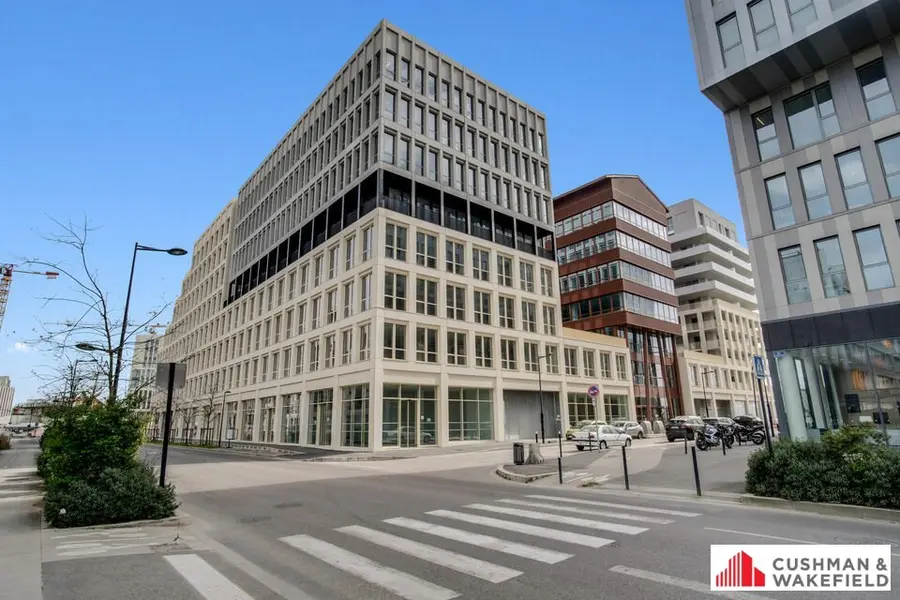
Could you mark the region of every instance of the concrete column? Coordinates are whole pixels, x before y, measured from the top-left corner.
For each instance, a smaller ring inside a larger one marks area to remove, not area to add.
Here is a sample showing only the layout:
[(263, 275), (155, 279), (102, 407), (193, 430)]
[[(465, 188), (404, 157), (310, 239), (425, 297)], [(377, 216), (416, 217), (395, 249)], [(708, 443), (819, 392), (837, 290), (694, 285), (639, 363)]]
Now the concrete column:
[(254, 406), (254, 421), (251, 436), (252, 440), (256, 442), (262, 441), (260, 434), (262, 426), (261, 417), (262, 419), (262, 414), (261, 405), (262, 407), (261, 399), (257, 397), (252, 401)]
[(273, 440), (277, 443), (284, 443), (282, 432), (283, 428), (283, 410), (285, 403), (286, 395), (277, 393), (275, 402), (274, 431)]
[[(373, 359), (369, 391), (369, 450), (376, 451), (382, 449), (383, 392), (383, 386), (384, 382), (381, 357)], [(372, 353), (374, 356), (375, 348), (380, 348), (380, 345), (375, 346), (375, 332), (370, 332), (370, 342), (373, 348)], [(379, 341), (382, 336), (378, 336)]]
[(336, 386), (331, 389), (333, 394), (332, 401), (332, 415), (331, 432), (332, 447), (340, 447), (342, 443), (341, 436), (341, 431), (343, 407), (342, 387)]

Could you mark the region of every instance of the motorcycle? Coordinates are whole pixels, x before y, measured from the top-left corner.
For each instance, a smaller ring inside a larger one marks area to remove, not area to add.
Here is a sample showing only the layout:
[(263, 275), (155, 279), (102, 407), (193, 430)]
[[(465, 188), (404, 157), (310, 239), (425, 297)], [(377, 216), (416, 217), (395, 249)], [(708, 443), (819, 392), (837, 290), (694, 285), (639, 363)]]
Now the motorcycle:
[(735, 437), (742, 443), (747, 442), (751, 442), (757, 445), (762, 445), (765, 440), (765, 435), (762, 425), (749, 427), (737, 424), (735, 430)]
[(734, 442), (734, 437), (729, 433), (715, 426), (710, 425), (696, 432), (695, 445), (699, 450), (704, 451), (711, 447), (717, 447), (721, 444), (724, 444), (726, 448), (731, 448)]

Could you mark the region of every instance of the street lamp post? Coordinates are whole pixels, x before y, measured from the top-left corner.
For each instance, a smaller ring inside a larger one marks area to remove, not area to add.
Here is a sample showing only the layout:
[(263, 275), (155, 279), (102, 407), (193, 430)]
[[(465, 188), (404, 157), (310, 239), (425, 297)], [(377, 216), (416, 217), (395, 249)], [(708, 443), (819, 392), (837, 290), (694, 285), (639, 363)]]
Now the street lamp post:
[(123, 350), (127, 334), (128, 318), (133, 281), (136, 263), (136, 256), (139, 251), (158, 252), (163, 252), (173, 256), (183, 256), (187, 254), (186, 250), (179, 248), (162, 249), (143, 245), (135, 242), (123, 315), (123, 321), (120, 336), (119, 345), (115, 352), (116, 354), (112, 388), (110, 391), (111, 401), (114, 401), (117, 395), (120, 375), (123, 366), (122, 364)]
[(713, 371), (708, 369), (703, 369), (701, 372), (701, 381), (703, 389), (704, 399), (705, 404), (706, 416), (709, 417), (709, 400), (707, 396), (705, 383), (706, 377), (708, 373)]
[(544, 400), (542, 381), (542, 376), (541, 361), (547, 358), (550, 354), (549, 351), (546, 355), (538, 356), (538, 372), (539, 388), (540, 410), (540, 426), (542, 443), (546, 444), (545, 429)]
[(223, 392), (222, 411), (220, 418), (219, 429), (218, 443), (218, 447), (221, 447), (223, 433), (224, 423), (226, 411), (226, 398), (230, 393), (229, 389)]

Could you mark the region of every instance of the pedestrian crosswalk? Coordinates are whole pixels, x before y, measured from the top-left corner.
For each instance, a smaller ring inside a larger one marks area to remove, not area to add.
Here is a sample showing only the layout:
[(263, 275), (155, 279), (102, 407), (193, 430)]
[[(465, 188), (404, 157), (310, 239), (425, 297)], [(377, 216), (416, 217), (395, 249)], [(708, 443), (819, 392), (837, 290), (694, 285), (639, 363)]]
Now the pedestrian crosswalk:
[(33, 501), (42, 498), (41, 489), (42, 483), (34, 468), (9, 468), (0, 470), (0, 503), (4, 503), (24, 501)]
[[(375, 524), (341, 526), (326, 535), (297, 534), (281, 537), (280, 542), (334, 569), (406, 600), (447, 600), (464, 595), (446, 585), (458, 581), (459, 575), (495, 585), (521, 576), (529, 563), (557, 564), (572, 558), (583, 548), (599, 549), (614, 543), (617, 536), (638, 536), (653, 527), (670, 525), (678, 519), (699, 517), (698, 513), (544, 494), (532, 494), (427, 511), (420, 515), (387, 518)], [(422, 570), (413, 566), (416, 561), (433, 565), (424, 572), (435, 582), (420, 577)], [(433, 564), (457, 575), (440, 577)], [(474, 550), (488, 551), (476, 557), (468, 553)], [(404, 555), (408, 560), (397, 562), (397, 555)], [(448, 541), (454, 549), (443, 548)], [(406, 572), (399, 565), (418, 574)]]

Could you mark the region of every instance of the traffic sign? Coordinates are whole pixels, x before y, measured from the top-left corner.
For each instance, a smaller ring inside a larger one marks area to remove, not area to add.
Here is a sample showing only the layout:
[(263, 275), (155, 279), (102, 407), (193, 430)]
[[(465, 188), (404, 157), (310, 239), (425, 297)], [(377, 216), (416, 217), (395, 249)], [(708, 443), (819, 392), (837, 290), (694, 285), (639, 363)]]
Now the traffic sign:
[(763, 357), (759, 355), (753, 355), (753, 366), (755, 374), (758, 379), (765, 379), (766, 375), (765, 362)]
[(595, 398), (599, 395), (600, 391), (600, 390), (599, 386), (595, 385), (593, 385), (588, 388), (588, 395), (593, 398)]

